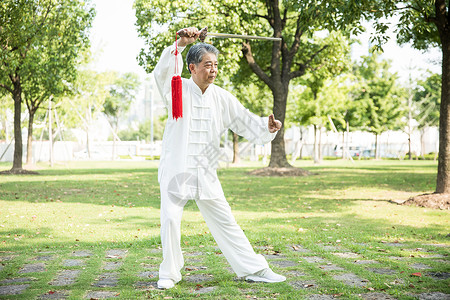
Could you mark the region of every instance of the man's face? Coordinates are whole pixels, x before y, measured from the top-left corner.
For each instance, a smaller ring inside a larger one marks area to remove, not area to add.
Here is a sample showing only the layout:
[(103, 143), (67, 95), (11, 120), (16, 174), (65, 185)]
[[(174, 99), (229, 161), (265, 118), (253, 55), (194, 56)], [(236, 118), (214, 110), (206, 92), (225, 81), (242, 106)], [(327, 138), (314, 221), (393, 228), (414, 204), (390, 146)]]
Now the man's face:
[(212, 53), (204, 53), (202, 61), (198, 65), (192, 64), (189, 66), (191, 71), (192, 76), (194, 80), (201, 89), (206, 89), (209, 85), (213, 83), (217, 75), (218, 71), (218, 63), (216, 55)]

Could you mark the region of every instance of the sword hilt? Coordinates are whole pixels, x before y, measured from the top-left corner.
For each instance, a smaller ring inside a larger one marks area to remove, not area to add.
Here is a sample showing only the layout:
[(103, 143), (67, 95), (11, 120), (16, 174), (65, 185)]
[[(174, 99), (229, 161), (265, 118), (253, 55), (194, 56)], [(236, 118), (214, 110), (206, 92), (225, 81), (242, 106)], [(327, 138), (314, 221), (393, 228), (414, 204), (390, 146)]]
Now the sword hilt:
[[(201, 42), (205, 42), (204, 41), (207, 35), (207, 32), (208, 28), (206, 27), (202, 29), (201, 28), (199, 38)], [(188, 34), (184, 29), (182, 29), (177, 32), (177, 33), (179, 37), (193, 37), (193, 36)]]

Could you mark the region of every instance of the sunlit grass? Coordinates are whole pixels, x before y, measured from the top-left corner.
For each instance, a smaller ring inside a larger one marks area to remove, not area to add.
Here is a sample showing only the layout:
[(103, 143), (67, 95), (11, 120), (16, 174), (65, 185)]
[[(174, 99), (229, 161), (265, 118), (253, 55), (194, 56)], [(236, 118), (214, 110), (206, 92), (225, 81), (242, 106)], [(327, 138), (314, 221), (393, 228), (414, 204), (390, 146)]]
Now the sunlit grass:
[[(236, 219), (257, 251), (262, 246), (281, 252), (290, 259), (300, 262), (298, 267), (291, 267), (286, 270), (300, 270), (308, 274), (305, 279), (314, 279), (319, 285), (318, 290), (294, 290), (286, 283), (271, 285), (255, 285), (233, 280), (235, 276), (223, 269), (228, 266), (223, 257), (217, 255), (216, 245), (195, 204), (191, 202), (186, 206), (182, 225), (182, 243), (186, 251), (201, 251), (208, 268), (205, 272), (214, 275), (214, 280), (207, 284), (220, 287), (213, 293), (202, 298), (242, 299), (241, 289), (261, 289), (252, 294), (262, 296), (272, 294), (281, 300), (313, 293), (340, 294), (344, 297), (356, 299), (356, 294), (366, 292), (363, 288), (348, 287), (330, 277), (337, 271), (326, 272), (314, 265), (302, 262), (302, 256), (288, 250), (289, 245), (302, 245), (325, 259), (369, 280), (374, 291), (383, 291), (400, 298), (409, 299), (408, 293), (418, 293), (431, 290), (444, 291), (448, 288), (448, 280), (438, 281), (428, 278), (411, 278), (409, 263), (405, 261), (389, 261), (388, 256), (414, 257), (419, 262), (424, 262), (433, 267), (433, 271), (448, 271), (448, 265), (420, 257), (415, 248), (425, 248), (424, 244), (450, 244), (447, 236), (450, 220), (448, 211), (396, 205), (389, 200), (406, 199), (415, 195), (432, 192), (435, 186), (437, 164), (431, 161), (347, 161), (338, 160), (316, 165), (309, 161), (298, 161), (295, 166), (305, 168), (317, 175), (306, 177), (255, 177), (247, 174), (251, 170), (262, 166), (258, 163), (245, 163), (240, 166), (219, 170), (219, 177)], [(133, 283), (140, 280), (136, 274), (143, 271), (142, 264), (152, 263), (156, 269), (161, 259), (160, 254), (151, 252), (160, 246), (159, 233), (159, 186), (157, 180), (157, 162), (146, 161), (142, 162), (88, 162), (61, 164), (49, 169), (45, 163), (37, 166), (38, 176), (0, 176), (0, 254), (14, 253), (16, 259), (6, 264), (0, 274), (0, 280), (20, 276), (16, 270), (42, 251), (54, 252), (58, 258), (46, 263), (48, 272), (35, 274), (32, 287), (16, 299), (33, 298), (48, 291), (48, 283), (61, 270), (61, 261), (74, 250), (85, 249), (93, 252), (82, 275), (72, 287), (71, 299), (80, 299), (87, 290), (99, 290), (90, 285), (99, 273), (107, 249), (127, 249), (129, 253), (119, 271), (120, 275), (119, 285), (108, 290), (117, 291), (123, 299), (158, 297), (188, 298), (195, 297), (195, 284), (182, 281), (175, 290), (146, 292), (135, 289)], [(323, 245), (336, 245), (364, 256), (364, 259), (378, 259), (385, 266), (399, 271), (404, 284), (387, 287), (385, 283), (392, 278), (368, 272), (363, 267), (323, 250)], [(437, 254), (448, 255), (448, 248), (426, 246)], [(386, 242), (398, 242), (408, 244), (402, 248), (385, 246)], [(9, 165), (0, 163), (0, 169), (9, 169)], [(274, 267), (278, 271), (283, 272), (282, 268)]]

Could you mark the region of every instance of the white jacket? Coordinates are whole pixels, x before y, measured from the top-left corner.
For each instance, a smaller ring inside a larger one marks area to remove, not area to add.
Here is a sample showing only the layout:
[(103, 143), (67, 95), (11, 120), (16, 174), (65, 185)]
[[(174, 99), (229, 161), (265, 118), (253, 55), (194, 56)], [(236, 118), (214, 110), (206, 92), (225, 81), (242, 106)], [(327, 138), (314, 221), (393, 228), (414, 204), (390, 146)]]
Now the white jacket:
[[(175, 71), (175, 44), (164, 50), (154, 70), (154, 75), (158, 88), (168, 112), (168, 120), (164, 131), (158, 178), (162, 188), (167, 188), (169, 192), (179, 197), (203, 199), (215, 199), (223, 197), (223, 192), (216, 171), (219, 160), (222, 154), (220, 147), (220, 137), (229, 129), (256, 144), (267, 144), (275, 138), (276, 133), (270, 133), (268, 129), (268, 117), (259, 117), (245, 109), (241, 103), (229, 92), (213, 84), (208, 87), (204, 94), (192, 79), (182, 78), (183, 117), (175, 121), (172, 117), (171, 104), (172, 106), (171, 81)], [(178, 57), (178, 69), (181, 73), (183, 65), (181, 53)], [(185, 47), (178, 47), (179, 52), (183, 51)]]

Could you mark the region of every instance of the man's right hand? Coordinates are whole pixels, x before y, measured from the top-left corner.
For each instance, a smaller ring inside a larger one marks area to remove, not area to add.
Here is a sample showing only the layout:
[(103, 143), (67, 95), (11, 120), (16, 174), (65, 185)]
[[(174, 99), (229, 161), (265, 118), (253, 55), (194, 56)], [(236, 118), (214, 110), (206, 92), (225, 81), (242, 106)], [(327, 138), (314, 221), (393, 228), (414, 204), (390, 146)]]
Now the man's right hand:
[(183, 31), (184, 32), (186, 36), (182, 37), (179, 38), (178, 42), (178, 46), (183, 47), (195, 42), (199, 36), (200, 35), (200, 31), (195, 27), (188, 27), (190, 28), (185, 28), (179, 31)]

